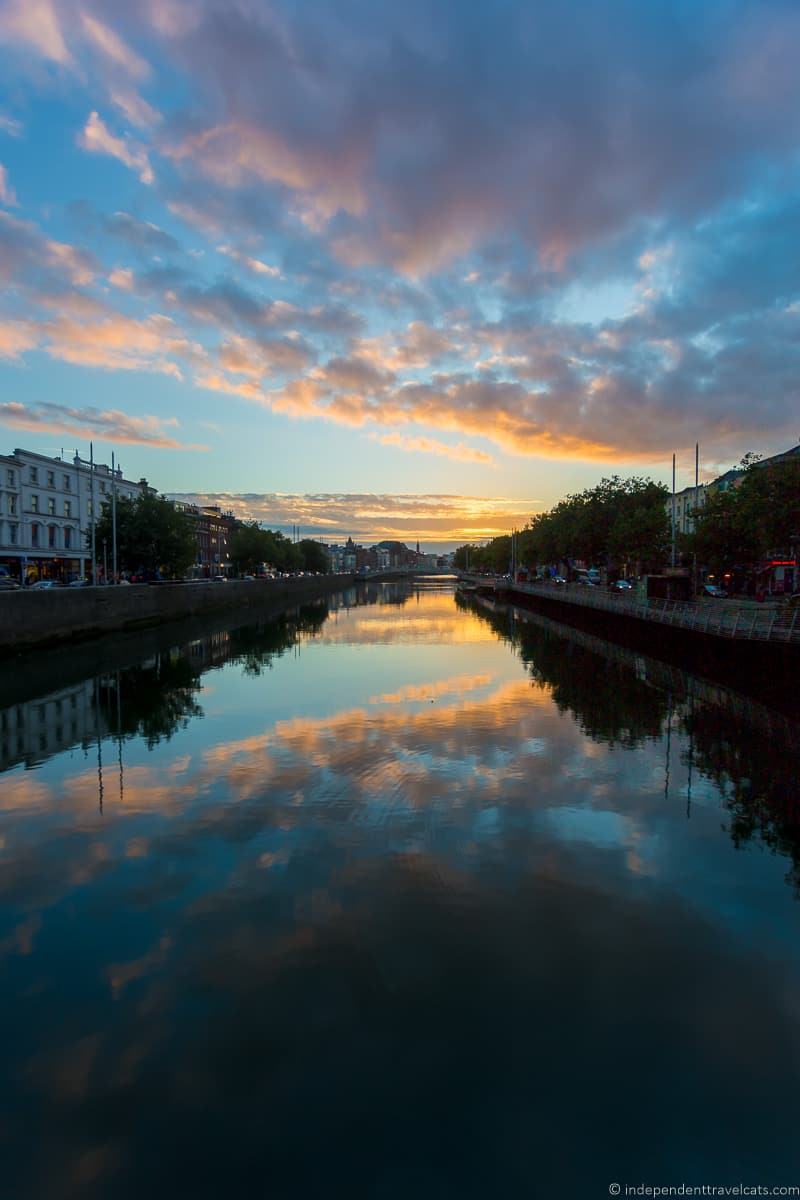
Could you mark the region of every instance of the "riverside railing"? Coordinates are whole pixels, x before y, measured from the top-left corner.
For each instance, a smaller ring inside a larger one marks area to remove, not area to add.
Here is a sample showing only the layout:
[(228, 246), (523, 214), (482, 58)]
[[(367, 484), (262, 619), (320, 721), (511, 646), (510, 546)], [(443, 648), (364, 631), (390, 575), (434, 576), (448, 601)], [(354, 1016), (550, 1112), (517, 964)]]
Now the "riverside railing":
[(800, 644), (800, 609), (796, 606), (742, 606), (728, 600), (692, 602), (650, 598), (645, 599), (595, 588), (588, 588), (574, 584), (498, 583), (498, 586), (517, 592), (617, 614), (730, 639)]

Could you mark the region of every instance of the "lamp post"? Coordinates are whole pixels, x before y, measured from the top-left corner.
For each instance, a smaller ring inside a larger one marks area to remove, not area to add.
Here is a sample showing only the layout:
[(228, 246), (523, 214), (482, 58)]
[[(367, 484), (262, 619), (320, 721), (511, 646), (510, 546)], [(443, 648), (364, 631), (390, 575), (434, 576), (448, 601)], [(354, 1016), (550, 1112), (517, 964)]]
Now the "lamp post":
[(102, 540), (103, 544), (103, 579), (104, 585), (108, 585), (107, 560), (107, 540), (104, 536)]
[(92, 585), (97, 587), (96, 537), (95, 494), (94, 479), (93, 443), (90, 442), (90, 494), (91, 538), (92, 576)]

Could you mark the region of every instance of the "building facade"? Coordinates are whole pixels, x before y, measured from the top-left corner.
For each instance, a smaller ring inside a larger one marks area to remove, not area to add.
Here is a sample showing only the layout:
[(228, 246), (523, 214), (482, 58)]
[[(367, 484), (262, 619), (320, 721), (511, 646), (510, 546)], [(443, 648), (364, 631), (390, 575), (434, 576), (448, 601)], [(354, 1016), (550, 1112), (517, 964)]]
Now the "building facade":
[(176, 510), (185, 514), (192, 522), (196, 544), (195, 562), (191, 573), (196, 578), (206, 578), (218, 575), (229, 575), (232, 569), (231, 547), (233, 534), (239, 522), (231, 512), (223, 512), (219, 506), (200, 506), (179, 501), (173, 501)]
[(670, 497), (664, 502), (671, 527), (674, 520), (676, 532), (686, 534), (693, 533), (695, 526), (694, 513), (702, 508), (705, 504), (707, 496), (707, 485), (699, 485), (698, 487), (690, 486)]
[[(0, 562), (17, 581), (24, 582), (37, 578), (67, 581), (92, 576), (90, 540), (92, 524), (115, 492), (118, 500), (124, 497), (132, 498), (144, 491), (154, 492), (146, 480), (132, 481), (125, 478), (120, 468), (113, 470), (105, 464), (91, 464), (76, 453), (72, 459), (46, 456), (16, 448), (12, 454), (0, 456)], [(110, 574), (111, 546), (95, 545), (95, 555), (100, 578), (103, 574), (105, 559)]]

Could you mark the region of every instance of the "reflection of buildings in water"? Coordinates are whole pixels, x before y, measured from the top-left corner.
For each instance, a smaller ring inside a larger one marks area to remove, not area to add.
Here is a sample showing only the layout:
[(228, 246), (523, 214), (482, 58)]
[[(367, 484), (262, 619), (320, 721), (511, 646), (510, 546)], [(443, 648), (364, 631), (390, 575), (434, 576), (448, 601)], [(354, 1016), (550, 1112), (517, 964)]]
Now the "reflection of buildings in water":
[(179, 657), (188, 656), (195, 664), (200, 664), (207, 669), (221, 665), (228, 661), (231, 655), (231, 636), (229, 631), (225, 630), (213, 634), (207, 637), (194, 640), (184, 647), (175, 647), (169, 652), (173, 661)]
[(28, 768), (34, 767), (53, 755), (80, 745), (86, 747), (108, 733), (107, 723), (95, 705), (96, 683), (90, 679), (79, 684), (52, 692), (42, 697), (0, 710), (0, 772), (23, 763)]

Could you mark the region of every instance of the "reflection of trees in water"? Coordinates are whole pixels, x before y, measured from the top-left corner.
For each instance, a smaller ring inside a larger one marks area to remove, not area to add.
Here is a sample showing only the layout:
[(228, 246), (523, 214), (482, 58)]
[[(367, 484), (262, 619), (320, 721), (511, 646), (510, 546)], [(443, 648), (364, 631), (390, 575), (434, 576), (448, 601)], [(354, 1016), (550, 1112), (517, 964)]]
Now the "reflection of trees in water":
[(754, 839), (759, 839), (774, 852), (787, 856), (792, 864), (788, 878), (800, 895), (800, 796), (797, 785), (797, 764), (800, 747), (800, 730), (789, 742), (783, 728), (780, 736), (772, 736), (767, 729), (755, 729), (745, 718), (708, 705), (697, 705), (682, 716), (682, 725), (692, 740), (694, 766), (717, 786), (731, 815), (729, 831), (735, 846), (740, 847)]
[[(457, 603), (485, 620), (501, 638), (512, 644), (537, 682), (550, 691), (559, 709), (571, 711), (590, 738), (633, 747), (648, 739), (660, 739), (671, 714), (675, 723), (672, 733), (681, 732), (689, 744), (683, 755), (684, 766), (709, 778), (718, 789), (731, 816), (729, 832), (737, 848), (759, 839), (774, 852), (791, 859), (789, 878), (800, 894), (800, 797), (795, 771), (800, 749), (800, 726), (775, 712), (771, 721), (768, 708), (722, 689), (712, 689), (682, 671), (673, 691), (642, 682), (636, 672), (634, 656), (629, 663), (610, 652), (607, 656), (583, 646), (570, 631), (559, 632), (533, 623), (515, 621), (509, 609), (488, 610), (457, 598)], [(716, 691), (729, 705), (696, 698), (704, 691)], [(649, 676), (658, 678), (660, 666), (653, 661)]]
[(114, 677), (103, 677), (98, 688), (97, 699), (105, 727), (116, 736), (127, 738), (138, 736), (144, 739), (149, 748), (172, 737), (177, 730), (186, 727), (192, 718), (202, 715), (202, 710), (194, 698), (200, 686), (200, 672), (188, 658), (173, 654), (165, 654), (138, 666), (121, 671)]
[(306, 637), (315, 635), (327, 619), (329, 606), (324, 602), (307, 604), (268, 622), (199, 639), (101, 680), (97, 696), (103, 726), (116, 736), (125, 738), (142, 737), (151, 748), (160, 741), (168, 739), (204, 712), (196, 699), (204, 672), (231, 661), (240, 662), (246, 675), (259, 675), (277, 657)]
[(284, 614), (272, 621), (231, 631), (229, 660), (241, 663), (245, 674), (253, 676), (261, 675), (265, 669), (270, 669), (274, 659), (281, 656), (305, 637), (313, 637), (319, 632), (330, 614), (327, 602), (322, 601), (300, 606), (297, 610)]
[(500, 637), (510, 642), (528, 669), (535, 683), (549, 690), (560, 711), (571, 711), (586, 734), (594, 740), (633, 748), (647, 740), (655, 740), (661, 737), (669, 706), (669, 697), (643, 682), (627, 664), (603, 656), (570, 639), (533, 623), (514, 621), (508, 610), (490, 611), (470, 605), (470, 610), (488, 623)]

